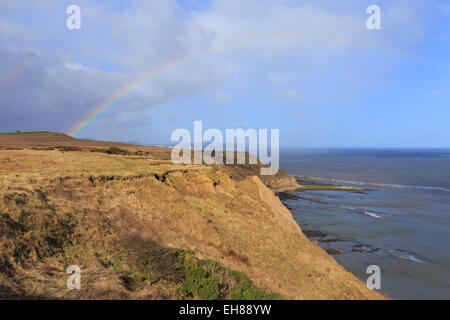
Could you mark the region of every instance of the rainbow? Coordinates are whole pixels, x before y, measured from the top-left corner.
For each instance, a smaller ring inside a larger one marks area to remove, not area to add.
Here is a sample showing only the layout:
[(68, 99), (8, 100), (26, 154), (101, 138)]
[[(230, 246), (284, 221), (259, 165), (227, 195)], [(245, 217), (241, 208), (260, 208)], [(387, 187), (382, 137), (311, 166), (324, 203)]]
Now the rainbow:
[(119, 89), (116, 93), (93, 108), (84, 118), (79, 121), (69, 130), (68, 134), (76, 138), (85, 128), (98, 119), (113, 106), (134, 92), (148, 83), (158, 78), (187, 64), (207, 55), (207, 53), (200, 54), (173, 61), (144, 75)]
[[(83, 130), (102, 116), (108, 110), (122, 100), (127, 97), (140, 88), (152, 81), (166, 74), (184, 66), (196, 60), (207, 56), (216, 53), (227, 51), (238, 48), (277, 42), (286, 42), (290, 43), (293, 39), (275, 39), (260, 41), (247, 41), (238, 43), (219, 50), (212, 50), (173, 61), (144, 75), (119, 89), (116, 93), (95, 107), (83, 118), (79, 121), (69, 130), (68, 134), (76, 138)], [(349, 43), (341, 43), (341, 41), (337, 41), (333, 44), (337, 44), (349, 46)], [(359, 45), (358, 47), (373, 49), (371, 46), (365, 45)], [(387, 53), (404, 56), (396, 52), (389, 52)]]
[(253, 40), (251, 41), (245, 41), (237, 42), (221, 49), (211, 50), (172, 61), (163, 66), (143, 75), (133, 82), (122, 87), (113, 95), (93, 108), (88, 114), (74, 125), (67, 133), (71, 136), (76, 137), (86, 128), (102, 116), (103, 114), (120, 101), (127, 97), (137, 90), (145, 85), (166, 74), (204, 57), (242, 47), (263, 44), (268, 41)]

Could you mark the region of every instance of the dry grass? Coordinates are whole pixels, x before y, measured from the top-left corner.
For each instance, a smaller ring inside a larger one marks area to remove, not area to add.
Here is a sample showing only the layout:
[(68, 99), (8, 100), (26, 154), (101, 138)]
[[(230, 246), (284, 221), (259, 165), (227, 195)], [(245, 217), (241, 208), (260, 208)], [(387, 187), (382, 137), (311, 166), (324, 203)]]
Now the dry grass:
[[(185, 280), (187, 267), (186, 252), (195, 252), (195, 266), (201, 266), (209, 277), (216, 276), (219, 287), (219, 298), (231, 298), (233, 290), (241, 284), (236, 278), (227, 276), (227, 268), (246, 273), (255, 285), (267, 291), (281, 293), (285, 298), (308, 299), (349, 299), (382, 298), (341, 267), (327, 254), (304, 236), (289, 212), (274, 194), (255, 176), (255, 167), (174, 165), (166, 159), (167, 151), (158, 150), (162, 153), (138, 154), (139, 149), (129, 149), (134, 155), (114, 155), (86, 150), (84, 144), (78, 144), (82, 151), (36, 150), (0, 150), (0, 295), (4, 298), (154, 299), (199, 298), (194, 294), (184, 295), (178, 290)], [(68, 276), (65, 272), (68, 265), (78, 265), (82, 270), (82, 290), (67, 291), (65, 282)], [(214, 274), (202, 260), (214, 260), (213, 266), (220, 266)], [(241, 294), (260, 291), (247, 286), (245, 290), (241, 288)], [(281, 173), (279, 180), (285, 183), (291, 178)], [(191, 285), (184, 285), (186, 292), (197, 292)], [(267, 183), (277, 185), (276, 177)], [(207, 283), (215, 287), (216, 280)]]

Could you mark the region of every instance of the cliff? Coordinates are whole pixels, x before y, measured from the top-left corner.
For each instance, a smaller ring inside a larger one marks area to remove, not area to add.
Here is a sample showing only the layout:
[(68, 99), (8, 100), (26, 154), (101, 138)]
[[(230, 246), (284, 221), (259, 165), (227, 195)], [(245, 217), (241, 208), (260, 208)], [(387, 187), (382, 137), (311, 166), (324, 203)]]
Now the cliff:
[[(258, 177), (253, 166), (178, 166), (165, 159), (167, 150), (148, 149), (136, 146), (130, 147), (125, 155), (115, 155), (104, 152), (62, 151), (45, 148), (39, 150), (23, 147), (0, 149), (0, 297), (5, 298), (78, 298), (86, 299), (105, 298), (116, 299), (257, 298), (314, 299), (383, 299), (382, 295), (369, 289), (318, 246), (306, 238), (288, 211), (269, 187), (277, 190), (294, 187), (295, 179), (282, 171), (275, 177)], [(65, 269), (70, 265), (78, 265), (82, 271), (82, 290), (67, 290)], [(191, 281), (194, 276), (204, 277), (200, 282)]]

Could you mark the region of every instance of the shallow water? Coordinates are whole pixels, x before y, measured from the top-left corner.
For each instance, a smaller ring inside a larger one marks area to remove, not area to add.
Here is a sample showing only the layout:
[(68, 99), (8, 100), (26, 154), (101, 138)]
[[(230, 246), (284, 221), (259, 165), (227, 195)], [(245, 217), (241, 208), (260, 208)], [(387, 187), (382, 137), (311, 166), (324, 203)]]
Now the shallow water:
[[(341, 184), (364, 187), (376, 190), (363, 193), (336, 191), (299, 191), (290, 193), (304, 198), (283, 200), (290, 209), (295, 219), (304, 231), (319, 231), (324, 234), (315, 238), (323, 248), (338, 248), (344, 253), (332, 256), (343, 266), (365, 282), (367, 278), (366, 269), (369, 265), (376, 264), (381, 268), (381, 292), (394, 299), (450, 299), (450, 207), (450, 150), (331, 150), (285, 150), (281, 155), (281, 167), (293, 175), (332, 178), (339, 180)], [(305, 198), (319, 200), (320, 203), (307, 200)]]

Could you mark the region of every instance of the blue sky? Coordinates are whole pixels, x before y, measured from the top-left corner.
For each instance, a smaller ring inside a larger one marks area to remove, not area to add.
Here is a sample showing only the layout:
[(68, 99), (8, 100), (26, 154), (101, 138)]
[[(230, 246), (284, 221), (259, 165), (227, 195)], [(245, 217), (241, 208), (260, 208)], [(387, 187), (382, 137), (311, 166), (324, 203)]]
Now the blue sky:
[[(67, 132), (93, 108), (116, 92), (123, 86), (160, 67), (192, 55), (204, 56), (182, 66), (147, 84), (115, 105), (99, 119), (80, 133), (83, 138), (129, 141), (152, 144), (168, 143), (172, 131), (177, 128), (193, 129), (193, 120), (203, 120), (203, 128), (279, 128), (281, 147), (450, 147), (450, 2), (442, 0), (404, 1), (349, 0), (345, 1), (189, 0), (78, 1), (24, 0), (5, 0), (0, 5), (0, 131), (31, 130), (46, 130)], [(66, 30), (66, 8), (73, 3), (81, 7), (82, 30)], [(366, 29), (366, 8), (372, 4), (380, 5), (382, 30)]]

